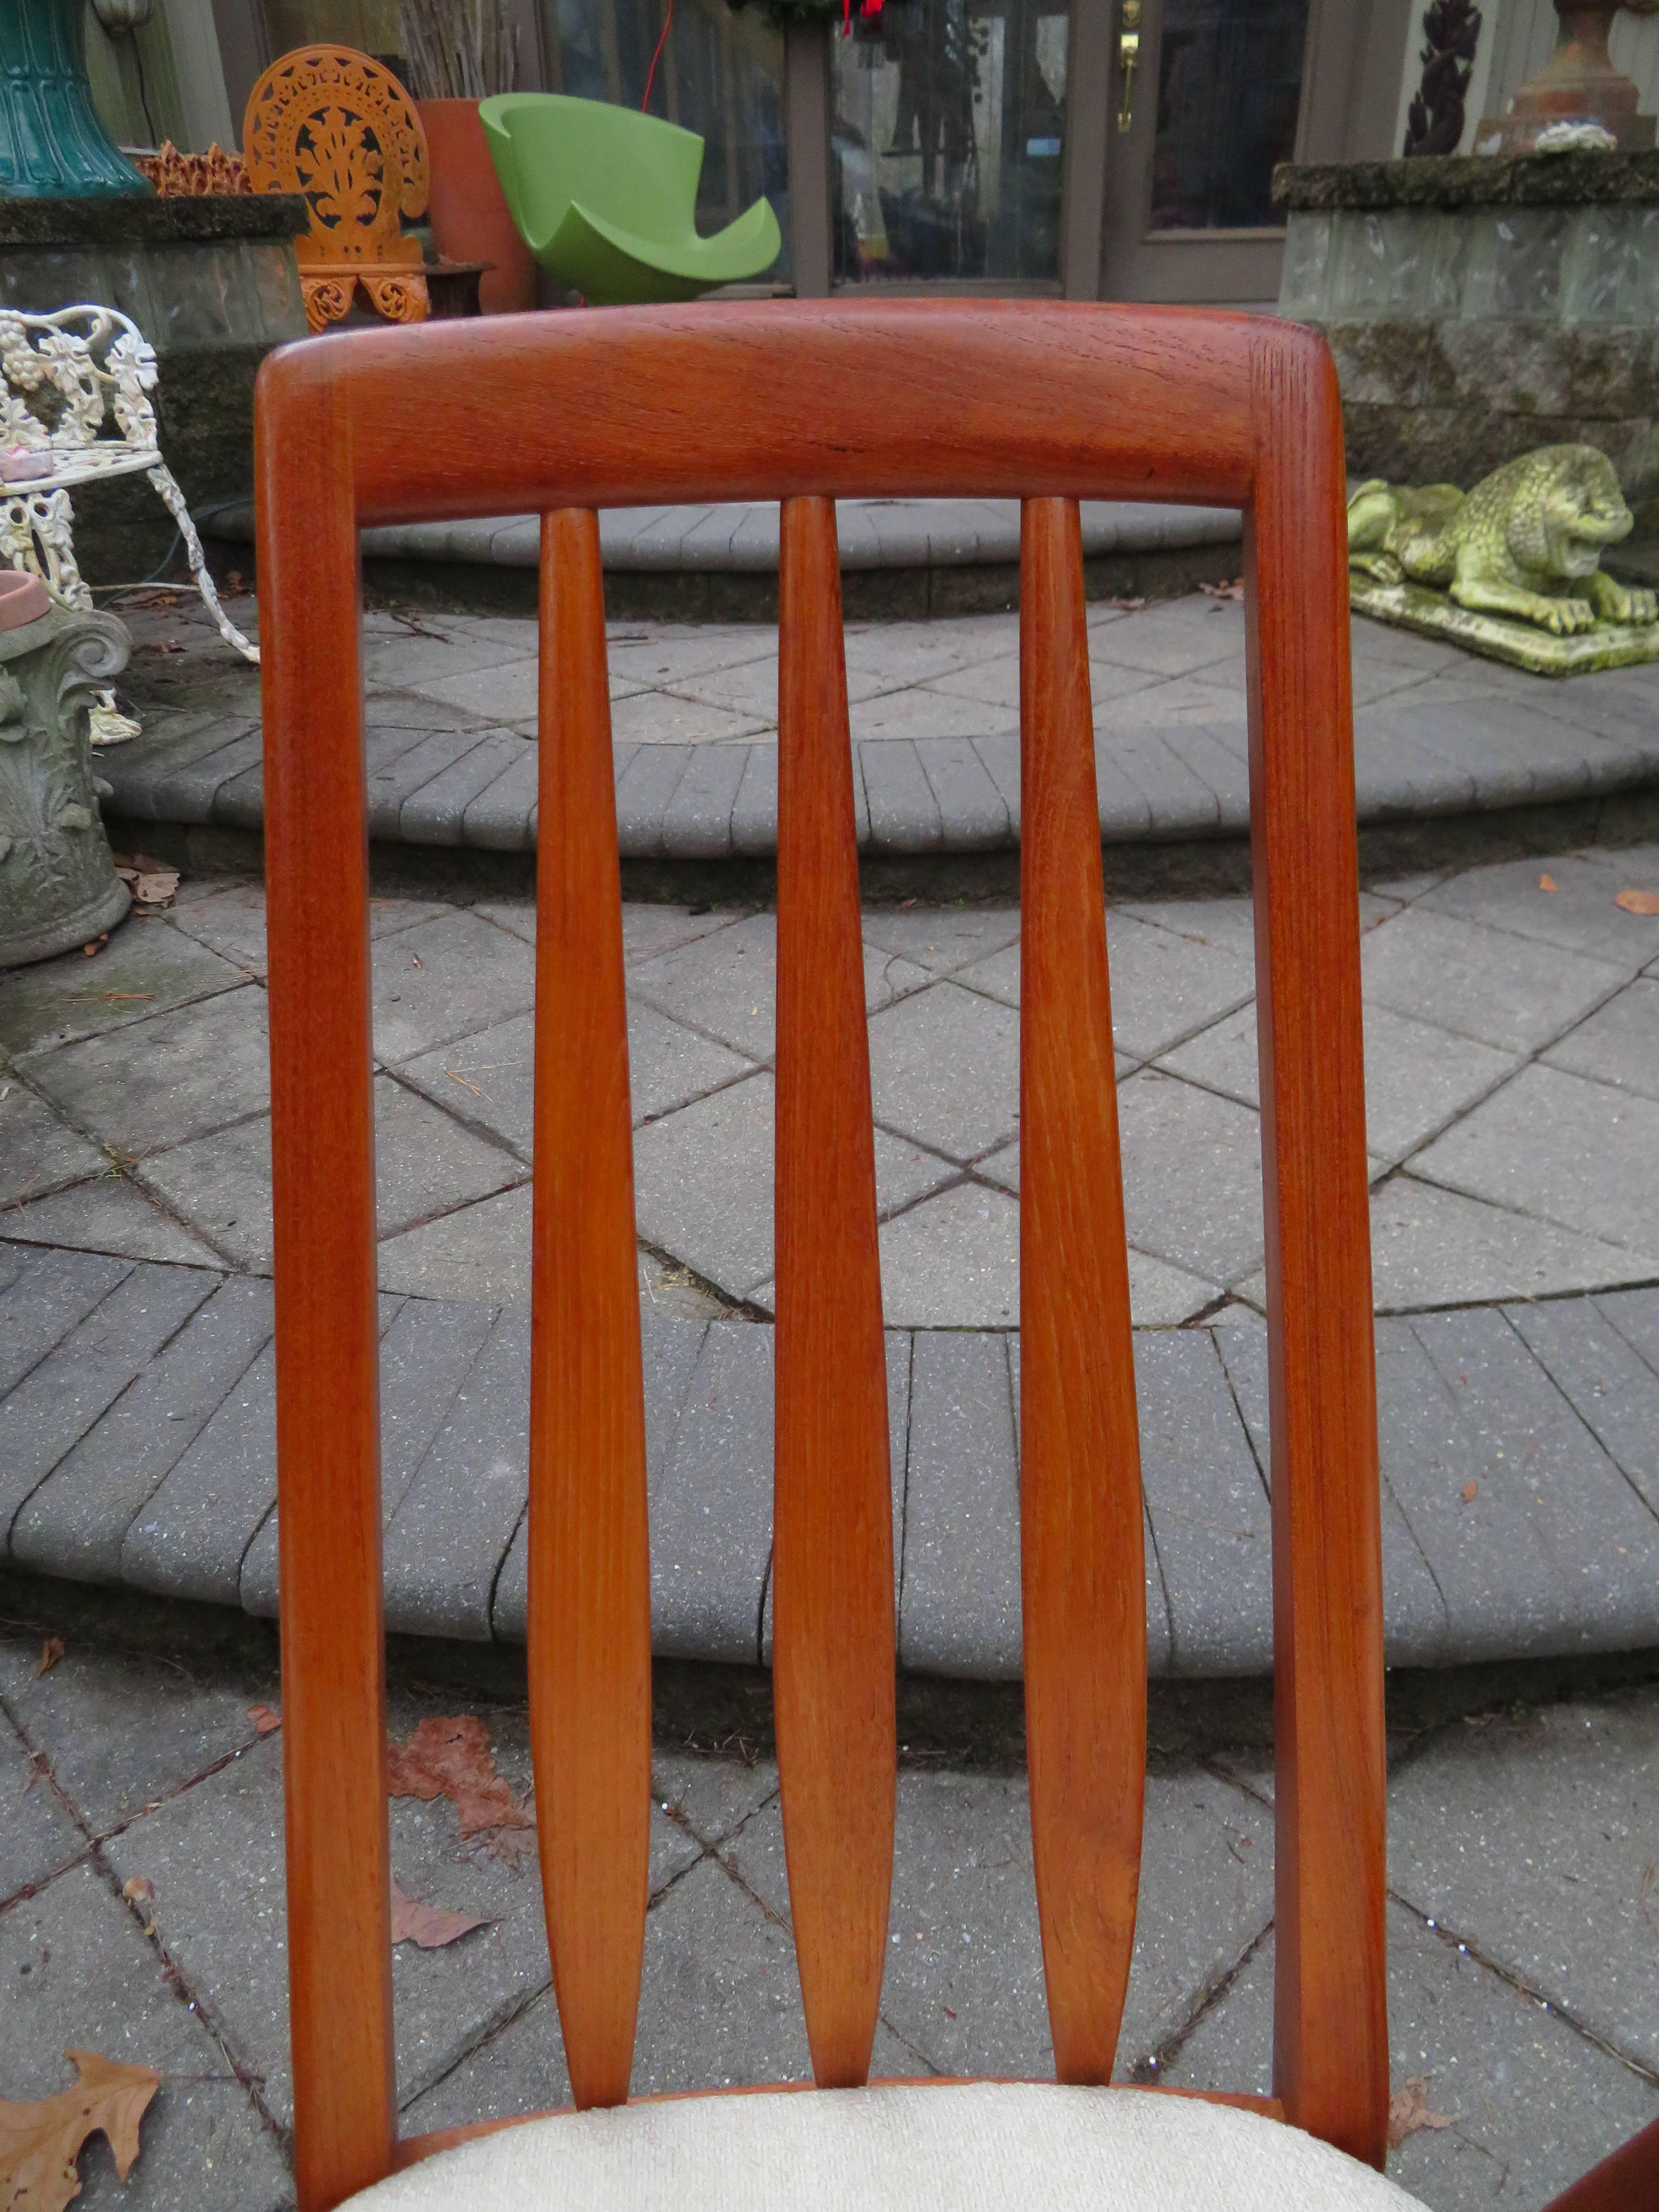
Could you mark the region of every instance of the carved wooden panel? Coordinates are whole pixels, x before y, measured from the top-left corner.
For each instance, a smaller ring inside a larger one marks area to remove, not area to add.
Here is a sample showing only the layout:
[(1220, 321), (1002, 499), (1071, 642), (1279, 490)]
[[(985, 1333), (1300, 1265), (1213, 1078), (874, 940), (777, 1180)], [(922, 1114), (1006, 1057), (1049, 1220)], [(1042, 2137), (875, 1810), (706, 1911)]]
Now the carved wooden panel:
[(403, 233), (402, 218), (420, 216), (428, 206), (428, 161), (425, 134), (416, 111), (396, 78), (373, 58), (343, 46), (320, 45), (295, 49), (275, 61), (254, 86), (243, 126), (244, 160), (253, 190), (302, 192), (310, 208), (311, 228), (295, 245), (309, 325), (315, 331), (345, 315), (360, 288), (377, 313), (394, 322), (420, 321), (430, 313), (418, 240)]

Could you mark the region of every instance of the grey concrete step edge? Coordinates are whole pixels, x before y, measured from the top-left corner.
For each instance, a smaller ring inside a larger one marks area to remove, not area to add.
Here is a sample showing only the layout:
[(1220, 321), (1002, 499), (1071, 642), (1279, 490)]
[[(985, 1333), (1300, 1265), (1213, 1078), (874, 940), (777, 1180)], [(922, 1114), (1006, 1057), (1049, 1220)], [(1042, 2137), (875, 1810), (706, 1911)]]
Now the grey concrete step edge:
[[(1431, 1313), (1378, 1322), (1386, 1648), (1390, 1664), (1424, 1665), (1659, 1646), (1659, 1288)], [(276, 1566), (270, 1283), (204, 1270), (5, 1243), (0, 1244), (0, 1515), (6, 1560), (26, 1571), (274, 1613)], [(392, 1630), (482, 1642), (525, 1635), (529, 1323), (520, 1312), (391, 1296), (382, 1302), (386, 1616)], [(1272, 1661), (1265, 1331), (1237, 1326), (1137, 1332), (1151, 1671), (1161, 1675), (1257, 1674)], [(1019, 1340), (1005, 1333), (914, 1330), (887, 1335), (900, 1662), (908, 1669), (990, 1680), (1017, 1677), (1020, 1665), (1018, 1429)], [(659, 1655), (749, 1664), (769, 1658), (773, 1332), (767, 1326), (671, 1320), (647, 1311), (644, 1326), (653, 1645)]]
[[(847, 568), (957, 567), (1018, 562), (1020, 503), (1012, 500), (843, 500), (836, 502), (842, 563)], [(731, 502), (711, 506), (601, 510), (601, 559), (605, 568), (621, 572), (775, 573), (779, 565), (779, 509), (776, 502)], [(375, 527), (359, 533), (364, 556), (534, 568), (539, 562), (539, 518), (532, 514)], [(1242, 541), (1242, 517), (1237, 510), (1137, 502), (1081, 502), (1083, 550), (1085, 557), (1183, 549)], [(217, 508), (210, 524), (215, 537), (250, 543), (255, 534), (251, 501)]]
[[(1553, 719), (1544, 703), (1476, 720), (1442, 707), (1416, 735), (1362, 710), (1356, 725), (1357, 812), (1362, 825), (1604, 797), (1659, 781), (1659, 722), (1610, 718), (1606, 734)], [(1018, 846), (1020, 816), (1018, 737), (1008, 732), (975, 738), (865, 739), (854, 744), (860, 847), (869, 854), (1000, 851)], [(775, 740), (703, 744), (617, 745), (618, 840), (623, 858), (716, 860), (776, 853), (778, 750)], [(532, 742), (477, 723), (433, 732), (421, 746), (417, 775), (402, 767), (369, 775), (370, 835), (388, 842), (531, 853), (536, 847)], [(1115, 845), (1243, 837), (1249, 826), (1245, 727), (1238, 722), (1170, 724), (1096, 745), (1102, 839)], [(204, 754), (199, 732), (171, 744), (162, 730), (100, 756), (114, 816), (137, 820), (259, 830), (264, 821), (257, 728), (227, 722), (227, 742)], [(389, 694), (376, 702), (384, 715), (395, 711)]]

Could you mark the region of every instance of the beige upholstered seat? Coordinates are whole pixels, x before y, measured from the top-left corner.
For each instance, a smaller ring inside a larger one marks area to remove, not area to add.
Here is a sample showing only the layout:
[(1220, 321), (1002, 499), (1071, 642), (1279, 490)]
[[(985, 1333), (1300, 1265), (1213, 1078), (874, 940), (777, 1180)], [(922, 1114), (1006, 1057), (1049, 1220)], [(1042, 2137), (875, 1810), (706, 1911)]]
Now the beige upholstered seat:
[(1249, 2112), (1133, 2090), (983, 2083), (679, 2099), (530, 2121), (435, 2156), (350, 2198), (352, 2212), (1421, 2212), (1418, 2199), (1310, 2135)]

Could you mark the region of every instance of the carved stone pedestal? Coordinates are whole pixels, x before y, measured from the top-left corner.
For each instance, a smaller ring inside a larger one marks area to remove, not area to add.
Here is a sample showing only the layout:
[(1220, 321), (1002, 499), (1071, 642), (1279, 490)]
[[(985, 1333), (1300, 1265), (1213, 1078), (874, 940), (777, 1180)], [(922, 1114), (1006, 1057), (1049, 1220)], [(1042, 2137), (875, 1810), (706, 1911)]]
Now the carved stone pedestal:
[(127, 663), (130, 640), (123, 625), (111, 614), (67, 610), (55, 605), (21, 627), (0, 629), (0, 968), (21, 965), (83, 945), (118, 924), (129, 911), (130, 894), (115, 872), (100, 811), (88, 744), (88, 705)]

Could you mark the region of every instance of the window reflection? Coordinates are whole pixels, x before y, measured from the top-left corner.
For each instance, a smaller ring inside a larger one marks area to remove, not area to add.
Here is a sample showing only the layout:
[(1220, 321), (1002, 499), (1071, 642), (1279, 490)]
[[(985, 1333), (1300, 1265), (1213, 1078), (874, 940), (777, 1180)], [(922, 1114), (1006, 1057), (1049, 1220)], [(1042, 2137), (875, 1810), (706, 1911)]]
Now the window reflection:
[(1284, 228), (1284, 214), (1272, 206), (1270, 186), (1273, 166), (1292, 158), (1298, 116), (1308, 0), (1164, 0), (1158, 52), (1158, 99), (1152, 177), (1152, 229)]
[(1057, 278), (1068, 15), (1054, 0), (887, 0), (875, 13), (853, 16), (854, 33), (833, 41), (834, 266), (837, 283), (938, 278)]
[[(678, 0), (652, 84), (649, 112), (700, 134), (706, 143), (697, 201), (697, 228), (707, 235), (734, 220), (763, 195), (770, 199), (784, 237), (784, 250), (764, 279), (769, 283), (790, 281), (790, 234), (782, 88), (782, 36), (757, 5), (734, 11), (725, 0)], [(544, 0), (550, 90), (638, 108), (664, 26), (667, 0)]]

